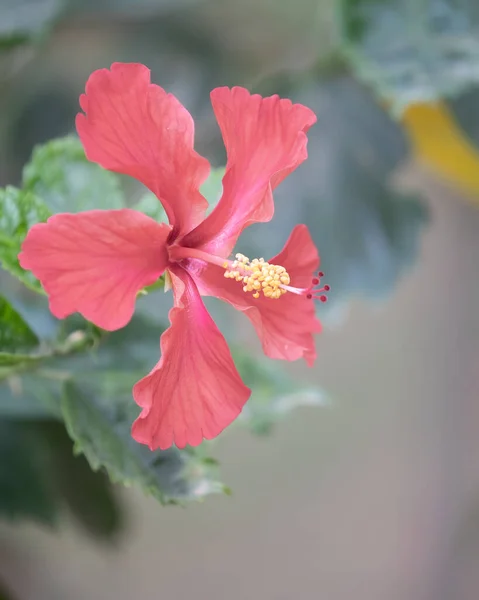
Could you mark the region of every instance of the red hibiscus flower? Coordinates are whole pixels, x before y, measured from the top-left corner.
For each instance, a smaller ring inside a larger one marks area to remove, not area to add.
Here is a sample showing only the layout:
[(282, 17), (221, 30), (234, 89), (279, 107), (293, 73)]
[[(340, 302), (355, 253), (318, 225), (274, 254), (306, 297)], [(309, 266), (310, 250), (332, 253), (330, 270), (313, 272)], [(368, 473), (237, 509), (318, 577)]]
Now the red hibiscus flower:
[(317, 120), (309, 108), (275, 96), (263, 98), (239, 87), (213, 89), (211, 99), (228, 154), (221, 200), (209, 216), (205, 216), (207, 202), (198, 190), (209, 174), (209, 162), (193, 150), (194, 128), (192, 117), (176, 98), (150, 82), (150, 70), (140, 64), (113, 64), (110, 70), (102, 69), (91, 74), (79, 103), (85, 114), (77, 114), (76, 125), (88, 159), (110, 170), (134, 177), (155, 193), (168, 215), (169, 224), (159, 223), (136, 210), (94, 210), (76, 214), (58, 214), (31, 228), (23, 244), (19, 262), (40, 280), (49, 298), (51, 312), (59, 319), (78, 312), (104, 330), (116, 330), (130, 322), (138, 292), (166, 272), (173, 289), (174, 305), (169, 314), (171, 325), (161, 338), (161, 358), (151, 372), (134, 386), (133, 397), (142, 410), (132, 429), (133, 438), (153, 449), (200, 444), (203, 438), (214, 438), (239, 415), (250, 394), (236, 370), (227, 343), (204, 306), (201, 296), (215, 296), (230, 303), (251, 320), (262, 342), (265, 354), (274, 359), (294, 360), (304, 357), (310, 366), (316, 358), (313, 335), (321, 330), (315, 315), (314, 299), (325, 300), (316, 272), (319, 265), (318, 253), (304, 224), (295, 227), (281, 252), (267, 262), (237, 254), (235, 261), (228, 258), (242, 230), (252, 223), (270, 221), (274, 211), (272, 190), (307, 157), (305, 133)]

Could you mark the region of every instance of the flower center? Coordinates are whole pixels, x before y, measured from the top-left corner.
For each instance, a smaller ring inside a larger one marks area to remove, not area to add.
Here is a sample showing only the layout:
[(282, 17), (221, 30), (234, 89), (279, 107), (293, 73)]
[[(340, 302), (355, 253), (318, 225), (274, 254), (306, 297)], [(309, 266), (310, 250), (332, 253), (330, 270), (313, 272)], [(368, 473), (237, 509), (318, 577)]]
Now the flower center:
[(223, 277), (233, 279), (238, 282), (243, 282), (243, 292), (252, 292), (253, 298), (259, 298), (261, 292), (266, 298), (279, 299), (287, 290), (284, 286), (290, 285), (290, 277), (286, 270), (283, 266), (276, 265), (265, 262), (263, 258), (256, 258), (251, 261), (244, 254), (237, 253), (233, 262), (225, 262), (223, 265), (226, 270)]
[(186, 259), (198, 259), (225, 269), (224, 277), (242, 283), (244, 293), (251, 293), (254, 298), (259, 298), (261, 294), (270, 299), (279, 299), (287, 292), (304, 296), (308, 299), (326, 302), (327, 298), (324, 292), (331, 290), (329, 285), (321, 286), (321, 278), (325, 275), (321, 272), (312, 278), (311, 283), (308, 287), (302, 288), (291, 286), (291, 278), (284, 266), (268, 263), (262, 258), (256, 258), (252, 260), (240, 253), (236, 254), (234, 261), (224, 259), (201, 250), (173, 245), (169, 250), (170, 260), (179, 261)]

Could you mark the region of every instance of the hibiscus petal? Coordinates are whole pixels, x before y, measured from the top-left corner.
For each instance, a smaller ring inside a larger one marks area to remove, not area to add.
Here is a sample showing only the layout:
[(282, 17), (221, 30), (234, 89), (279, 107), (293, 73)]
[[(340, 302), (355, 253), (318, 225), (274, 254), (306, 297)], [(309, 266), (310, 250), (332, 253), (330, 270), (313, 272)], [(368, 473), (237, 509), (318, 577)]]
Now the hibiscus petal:
[(186, 272), (179, 269), (172, 276), (175, 295), (175, 304), (169, 315), (171, 326), (161, 337), (161, 359), (151, 372), (134, 386), (133, 393), (136, 403), (144, 409), (133, 425), (132, 435), (135, 440), (149, 446), (152, 450), (169, 448), (173, 444), (180, 448), (199, 445), (204, 438), (213, 439), (239, 415), (250, 394), (250, 390), (243, 383), (234, 365), (227, 343), (204, 306), (194, 282)]
[[(228, 302), (241, 311), (250, 319), (256, 330), (266, 355), (274, 359), (296, 360), (303, 357), (311, 367), (316, 357), (315, 344), (313, 334), (321, 332), (321, 325), (315, 314), (314, 301), (308, 299), (303, 295), (297, 295), (289, 292), (277, 299), (269, 299), (262, 295), (257, 299), (253, 298), (252, 294), (243, 292), (241, 283), (225, 278), (222, 270), (215, 266), (209, 264), (201, 273), (198, 287), (202, 295), (214, 296)], [(282, 251), (267, 262), (284, 266), (291, 277), (291, 285), (297, 287), (310, 287), (315, 271), (319, 268), (319, 256), (316, 248), (305, 225), (298, 225), (293, 230)]]
[(50, 309), (57, 318), (63, 318), (77, 311), (101, 328), (112, 331), (125, 326), (132, 317), (137, 294), (143, 287), (153, 284), (164, 271), (168, 263), (166, 240), (171, 229), (165, 224), (160, 224), (140, 212), (128, 209), (104, 211), (95, 210), (74, 214), (58, 214), (50, 217), (46, 223), (37, 224), (31, 228), (23, 242), (19, 260), (22, 267), (31, 271), (41, 282), (49, 297)]
[(107, 169), (132, 176), (143, 183), (161, 200), (175, 233), (188, 231), (202, 220), (207, 202), (198, 190), (209, 174), (209, 162), (194, 151), (194, 123), (190, 114), (173, 95), (167, 93), (160, 87), (150, 83), (150, 70), (142, 64), (113, 63), (111, 70), (101, 69), (93, 72), (86, 83), (86, 93), (80, 97), (80, 106), (86, 114), (77, 114), (76, 126), (88, 159)]
[(211, 215), (185, 238), (185, 245), (201, 247), (205, 250), (226, 256), (230, 253), (242, 229), (254, 222), (265, 222), (272, 218), (274, 209), (272, 190), (307, 157), (307, 143), (306, 132), (316, 121), (316, 115), (305, 106), (274, 96), (266, 98), (250, 94), (245, 88), (235, 87), (231, 89), (225, 87), (212, 90), (211, 100), (223, 137), (227, 152), (227, 164), (223, 184), (223, 196)]

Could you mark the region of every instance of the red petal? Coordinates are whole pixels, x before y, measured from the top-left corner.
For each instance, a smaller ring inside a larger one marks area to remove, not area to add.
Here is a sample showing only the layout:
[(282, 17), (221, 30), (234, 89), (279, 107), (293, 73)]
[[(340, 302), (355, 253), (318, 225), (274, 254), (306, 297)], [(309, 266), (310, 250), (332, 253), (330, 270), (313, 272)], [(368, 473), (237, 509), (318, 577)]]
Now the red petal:
[(258, 95), (252, 95), (244, 88), (236, 87), (231, 89), (224, 87), (212, 90), (211, 97), (213, 106), (223, 137), (228, 157), (226, 171), (223, 181), (223, 197), (209, 217), (187, 236), (184, 243), (226, 256), (230, 253), (242, 229), (254, 222), (264, 222), (271, 220), (274, 210), (272, 190), (307, 157), (305, 132), (316, 122), (316, 116), (310, 109), (286, 99), (280, 99), (277, 95), (263, 99)]
[(128, 209), (105, 211), (95, 210), (74, 214), (58, 214), (49, 218), (47, 222), (33, 226), (24, 240), (19, 258), (22, 267), (31, 271), (41, 282), (49, 297), (51, 311), (57, 318), (63, 318), (75, 312), (81, 313), (86, 319), (107, 330), (116, 330), (126, 325), (132, 317), (137, 293), (144, 287), (154, 283), (167, 267), (168, 259), (165, 243), (171, 228), (165, 224), (160, 224), (140, 212)]
[[(288, 292), (276, 300), (266, 298), (262, 294), (257, 300), (249, 293), (243, 293), (241, 283), (225, 278), (221, 269), (209, 264), (200, 275), (199, 290), (204, 295), (215, 296), (230, 303), (239, 310), (243, 311), (253, 324), (261, 340), (265, 354), (271, 358), (293, 361), (303, 357), (311, 367), (316, 357), (313, 333), (321, 332), (321, 325), (315, 314), (314, 302), (303, 296)], [(297, 287), (307, 287), (311, 285), (312, 279), (319, 266), (319, 256), (316, 248), (305, 225), (298, 225), (293, 230), (282, 251), (267, 262), (285, 267), (291, 278), (291, 285)]]
[(175, 295), (175, 304), (169, 315), (171, 326), (161, 337), (161, 359), (150, 373), (136, 384), (133, 390), (134, 399), (143, 410), (133, 426), (132, 435), (135, 440), (148, 445), (152, 450), (169, 448), (173, 444), (180, 448), (199, 445), (204, 438), (213, 439), (239, 415), (250, 394), (250, 390), (243, 383), (234, 365), (227, 343), (204, 306), (194, 282), (186, 272), (179, 269), (172, 276)]
[(200, 222), (208, 205), (199, 191), (199, 187), (209, 174), (209, 162), (194, 151), (194, 123), (190, 114), (173, 95), (167, 93), (160, 87), (150, 83), (150, 70), (142, 64), (113, 63), (111, 70), (103, 69), (93, 72), (86, 84), (86, 93), (80, 97), (80, 106), (87, 115), (77, 114), (76, 125), (88, 159), (107, 169), (132, 176), (148, 187), (161, 201), (175, 231), (184, 233)]

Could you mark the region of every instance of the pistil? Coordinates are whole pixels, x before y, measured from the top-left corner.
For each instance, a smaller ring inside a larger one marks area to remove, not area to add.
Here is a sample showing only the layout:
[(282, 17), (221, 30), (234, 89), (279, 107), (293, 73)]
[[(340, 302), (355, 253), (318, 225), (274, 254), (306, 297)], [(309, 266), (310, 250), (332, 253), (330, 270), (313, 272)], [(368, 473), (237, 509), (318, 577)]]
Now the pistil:
[(233, 261), (222, 258), (198, 249), (172, 245), (169, 249), (170, 260), (176, 261), (184, 259), (198, 259), (225, 269), (224, 277), (242, 284), (242, 288), (245, 293), (252, 293), (253, 298), (257, 299), (262, 295), (271, 299), (280, 299), (286, 292), (304, 296), (308, 299), (326, 302), (327, 298), (325, 293), (331, 289), (329, 285), (320, 286), (324, 274), (320, 272), (313, 278), (310, 286), (306, 288), (291, 286), (291, 278), (284, 266), (268, 263), (262, 258), (255, 258), (251, 260), (241, 253), (237, 253)]

